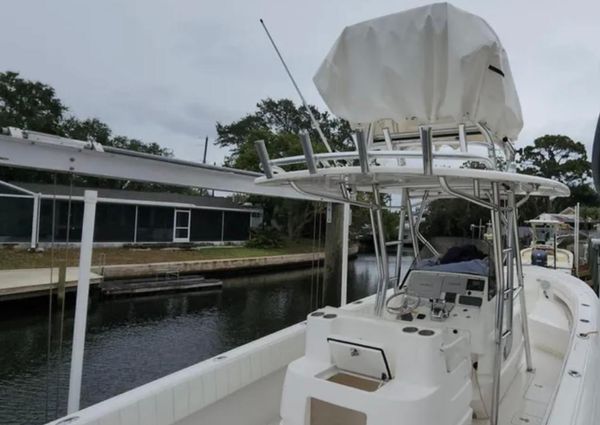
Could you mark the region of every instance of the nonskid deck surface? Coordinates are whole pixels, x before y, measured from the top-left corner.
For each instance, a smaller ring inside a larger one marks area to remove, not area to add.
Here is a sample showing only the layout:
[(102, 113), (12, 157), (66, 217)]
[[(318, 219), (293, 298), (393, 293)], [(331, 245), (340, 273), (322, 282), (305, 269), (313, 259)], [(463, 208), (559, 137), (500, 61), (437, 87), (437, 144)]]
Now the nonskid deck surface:
[[(558, 381), (562, 366), (562, 359), (533, 347), (532, 354), (535, 371), (527, 372), (523, 363), (520, 371), (510, 385), (506, 395), (500, 403), (499, 420), (499, 425), (535, 425), (542, 424), (546, 411), (550, 404)], [(486, 425), (490, 423), (488, 419), (473, 419), (473, 425)]]
[[(521, 369), (508, 388), (507, 394), (502, 401), (500, 406), (499, 425), (537, 425), (542, 423), (546, 411), (551, 401), (553, 393), (559, 377), (563, 359), (535, 348), (532, 353), (535, 368), (534, 372), (527, 372), (523, 363)], [(472, 425), (486, 425), (490, 423), (488, 419), (474, 419)], [(279, 425), (281, 418), (277, 418), (264, 425)]]

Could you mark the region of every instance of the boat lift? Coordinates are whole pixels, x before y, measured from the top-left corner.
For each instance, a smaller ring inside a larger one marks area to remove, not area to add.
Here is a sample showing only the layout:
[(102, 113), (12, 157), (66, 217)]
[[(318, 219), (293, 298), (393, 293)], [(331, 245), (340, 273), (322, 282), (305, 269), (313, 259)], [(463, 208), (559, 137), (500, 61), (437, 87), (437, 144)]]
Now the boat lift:
[[(256, 185), (254, 180), (262, 174), (247, 171), (215, 166), (136, 152), (102, 145), (92, 141), (88, 142), (10, 127), (0, 130), (0, 165), (116, 179), (122, 179), (189, 187), (199, 187), (231, 192), (240, 192), (268, 196), (274, 196), (311, 201), (323, 201), (320, 197), (300, 193), (290, 188), (272, 188)], [(68, 404), (68, 414), (79, 410), (84, 349), (93, 243), (93, 234), (97, 196), (96, 191), (85, 190), (84, 205), (74, 328)], [(347, 205), (343, 210), (344, 236), (342, 242), (342, 303), (345, 304), (347, 295), (348, 233), (350, 210)], [(33, 216), (36, 228), (39, 220), (39, 212)], [(38, 197), (32, 193), (35, 202), (39, 205)]]

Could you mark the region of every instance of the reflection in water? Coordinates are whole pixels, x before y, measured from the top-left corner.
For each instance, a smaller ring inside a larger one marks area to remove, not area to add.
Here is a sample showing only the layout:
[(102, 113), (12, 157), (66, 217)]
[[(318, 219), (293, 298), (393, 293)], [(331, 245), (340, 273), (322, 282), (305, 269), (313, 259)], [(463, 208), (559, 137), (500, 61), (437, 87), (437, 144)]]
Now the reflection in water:
[[(314, 290), (311, 286), (311, 272), (307, 269), (225, 279), (223, 291), (195, 292), (109, 300), (93, 298), (89, 308), (81, 403), (83, 407), (93, 404), (303, 320), (314, 303)], [(47, 307), (44, 300), (0, 311), (0, 424), (40, 424), (65, 414), (73, 320), (73, 302), (68, 304), (64, 326), (64, 339), (61, 358), (58, 346), (59, 322), (53, 320), (53, 345), (50, 362), (47, 362), (48, 319), (46, 315)], [(372, 294), (375, 290), (377, 276), (375, 260), (372, 256), (361, 256), (350, 264), (348, 292), (350, 301)]]

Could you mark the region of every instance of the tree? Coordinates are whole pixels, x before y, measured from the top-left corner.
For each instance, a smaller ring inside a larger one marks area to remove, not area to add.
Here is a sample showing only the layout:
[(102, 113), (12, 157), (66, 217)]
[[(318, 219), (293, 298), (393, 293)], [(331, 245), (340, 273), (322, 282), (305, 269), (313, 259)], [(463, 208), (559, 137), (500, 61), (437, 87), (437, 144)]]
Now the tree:
[(487, 224), (490, 219), (490, 214), (488, 210), (484, 208), (461, 199), (442, 199), (432, 201), (428, 208), (427, 217), (423, 224), (423, 234), (428, 238), (438, 236), (472, 237), (471, 225)]
[[(305, 107), (296, 105), (290, 99), (267, 99), (259, 102), (256, 111), (230, 124), (217, 123), (217, 145), (230, 149), (230, 154), (225, 160), (225, 165), (241, 169), (260, 171), (259, 160), (253, 143), (257, 140), (264, 140), (271, 157), (276, 158), (302, 154), (302, 149), (297, 134), (303, 130), (309, 131), (314, 151), (323, 153), (326, 149), (321, 142), (317, 132), (312, 128), (310, 119)], [(263, 205), (265, 212), (265, 222), (275, 224), (283, 230), (289, 238), (296, 238), (312, 223), (315, 212), (312, 203), (278, 198), (268, 198), (251, 196), (249, 200)], [(346, 121), (333, 117), (326, 112), (322, 112), (313, 106), (309, 106), (330, 144), (335, 149), (347, 149), (352, 144), (348, 139), (351, 133), (350, 126)]]
[(566, 135), (545, 135), (534, 140), (534, 144), (518, 150), (518, 157), (519, 171), (523, 173), (558, 180), (571, 187), (588, 184), (591, 174), (591, 165), (588, 160), (585, 147), (582, 143), (574, 141)]
[[(217, 145), (230, 149), (231, 153), (226, 159), (226, 165), (238, 168), (259, 171), (259, 163), (254, 144), (255, 140), (265, 140), (271, 158), (301, 154), (302, 150), (297, 135), (303, 130), (309, 131), (315, 153), (325, 152), (325, 146), (321, 143), (318, 133), (312, 127), (308, 113), (304, 106), (297, 106), (289, 99), (269, 99), (258, 102), (256, 111), (230, 124), (217, 123), (216, 129), (218, 134)], [(315, 106), (308, 106), (319, 124), (329, 143), (334, 150), (343, 150), (352, 147), (350, 140), (351, 130), (348, 122), (331, 116), (328, 112), (320, 112)]]
[[(107, 124), (95, 118), (81, 120), (73, 116), (66, 116), (68, 109), (56, 95), (55, 90), (50, 86), (39, 82), (22, 79), (18, 73), (9, 71), (0, 74), (0, 127), (6, 127), (10, 126), (62, 136), (84, 141), (91, 140), (106, 145), (151, 154), (163, 156), (172, 156), (172, 151), (155, 143), (146, 143), (136, 139), (132, 139), (122, 136), (113, 136), (112, 131)], [(52, 183), (54, 180), (51, 173), (39, 171), (14, 169), (9, 167), (0, 167), (0, 179), (10, 181)], [(72, 176), (75, 184), (99, 187), (119, 188), (124, 186), (126, 182), (116, 180), (102, 179), (84, 176)], [(130, 190), (157, 190), (188, 191), (187, 189), (170, 187), (162, 185), (143, 183), (127, 183)], [(65, 175), (58, 175), (57, 183), (66, 184), (70, 183), (69, 177)]]
[(553, 201), (549, 199), (546, 204), (529, 200), (522, 210), (521, 218), (526, 219), (532, 218), (543, 212), (554, 212), (559, 211), (578, 202), (585, 205), (596, 204), (600, 201), (598, 196), (589, 184), (592, 176), (591, 165), (588, 160), (585, 146), (564, 135), (545, 135), (534, 140), (534, 144), (523, 148), (517, 151), (518, 168), (520, 172), (556, 180), (566, 184), (571, 189), (571, 198), (558, 198)]
[(40, 82), (34, 82), (20, 78), (17, 72), (8, 71), (0, 74), (0, 125), (4, 127), (10, 126), (54, 134), (61, 135), (61, 127), (65, 113), (67, 109), (57, 97), (53, 88)]

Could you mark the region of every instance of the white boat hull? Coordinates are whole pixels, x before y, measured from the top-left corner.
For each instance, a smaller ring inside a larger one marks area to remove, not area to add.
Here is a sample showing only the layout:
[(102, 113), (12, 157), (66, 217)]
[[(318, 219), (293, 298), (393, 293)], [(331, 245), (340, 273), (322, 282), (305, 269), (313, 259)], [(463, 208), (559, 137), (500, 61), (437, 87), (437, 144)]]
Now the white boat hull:
[[(513, 362), (506, 362), (503, 371), (503, 397), (500, 408), (500, 424), (588, 425), (600, 422), (600, 412), (596, 398), (600, 388), (600, 349), (598, 331), (599, 302), (593, 291), (582, 281), (551, 269), (529, 266), (524, 269), (529, 323), (533, 348), (534, 373), (526, 372), (521, 341), (515, 340), (513, 351), (519, 353)], [(306, 323), (300, 323), (117, 396), (57, 421), (51, 424), (70, 423), (92, 425), (182, 425), (205, 424), (216, 425), (235, 424), (258, 425), (278, 424), (281, 420), (280, 409), (286, 371), (290, 363), (302, 357), (305, 351)], [(368, 297), (359, 304), (354, 303), (344, 307), (347, 312), (372, 309), (373, 297)], [(458, 423), (486, 424), (486, 419), (473, 419), (470, 414)], [(75, 422), (64, 422), (71, 417), (78, 417)], [(480, 388), (486, 388), (486, 382), (479, 382)], [(477, 402), (473, 401), (472, 406), (477, 409)]]

